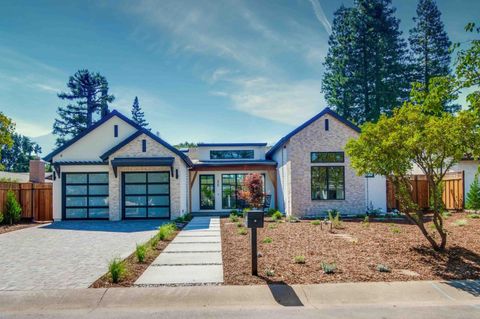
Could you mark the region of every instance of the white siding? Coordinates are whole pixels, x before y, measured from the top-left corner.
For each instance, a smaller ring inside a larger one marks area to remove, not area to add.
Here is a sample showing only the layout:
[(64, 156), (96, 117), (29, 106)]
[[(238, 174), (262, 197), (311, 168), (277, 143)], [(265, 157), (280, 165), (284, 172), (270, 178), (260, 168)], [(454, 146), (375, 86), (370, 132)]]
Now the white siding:
[(287, 148), (282, 147), (274, 153), (272, 158), (277, 162), (277, 186), (278, 206), (278, 210), (287, 214), (290, 215), (291, 207), (289, 210), (291, 200), (290, 195), (290, 183), (288, 177), (289, 176), (288, 172), (289, 164), (288, 166)]
[(366, 208), (380, 209), (383, 213), (387, 211), (386, 185), (386, 179), (384, 176), (376, 175), (372, 178), (365, 178), (366, 200)]
[(470, 187), (474, 180), (475, 176), (476, 173), (477, 175), (479, 164), (480, 166), (480, 161), (462, 161), (455, 166), (450, 170), (456, 172), (464, 171), (464, 184), (465, 190), (464, 192), (465, 196), (465, 200), (470, 188)]

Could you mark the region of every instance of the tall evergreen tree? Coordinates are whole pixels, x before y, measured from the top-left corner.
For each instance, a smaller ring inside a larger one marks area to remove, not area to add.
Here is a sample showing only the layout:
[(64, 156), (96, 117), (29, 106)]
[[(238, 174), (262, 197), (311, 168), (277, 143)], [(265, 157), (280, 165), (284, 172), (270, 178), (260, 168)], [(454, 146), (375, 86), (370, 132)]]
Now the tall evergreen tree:
[(132, 118), (134, 122), (143, 127), (147, 127), (148, 125), (147, 121), (145, 120), (145, 116), (143, 111), (142, 111), (140, 106), (139, 104), (138, 97), (136, 96), (133, 103), (131, 112), (132, 114)]
[(325, 63), (326, 71), (322, 87), (327, 99), (328, 104), (345, 116), (360, 124), (367, 121), (376, 121), (382, 113), (390, 114), (392, 110), (407, 98), (409, 88), (406, 61), (406, 46), (399, 29), (399, 20), (394, 16), (395, 10), (391, 5), (391, 0), (356, 0), (353, 8), (347, 8), (341, 7), (336, 13), (332, 34), (329, 41), (330, 46)]
[(80, 70), (70, 77), (67, 86), (71, 91), (68, 93), (61, 92), (58, 97), (63, 100), (71, 101), (73, 102), (63, 107), (59, 107), (57, 111), (59, 118), (55, 119), (53, 127), (53, 133), (58, 136), (56, 142), (57, 146), (63, 145), (68, 139), (72, 138), (91, 126), (94, 122), (94, 117), (96, 114), (100, 118), (109, 113), (108, 104), (115, 100), (113, 95), (108, 94), (108, 82), (105, 77), (97, 73), (92, 73), (87, 70)]
[(415, 25), (410, 31), (409, 42), (411, 50), (412, 80), (420, 83), (424, 85), (427, 92), (432, 77), (446, 76), (450, 74), (450, 64), (451, 58), (449, 50), (451, 43), (444, 29), (444, 25), (441, 19), (441, 14), (434, 0), (419, 0), (416, 11), (417, 16), (413, 18)]

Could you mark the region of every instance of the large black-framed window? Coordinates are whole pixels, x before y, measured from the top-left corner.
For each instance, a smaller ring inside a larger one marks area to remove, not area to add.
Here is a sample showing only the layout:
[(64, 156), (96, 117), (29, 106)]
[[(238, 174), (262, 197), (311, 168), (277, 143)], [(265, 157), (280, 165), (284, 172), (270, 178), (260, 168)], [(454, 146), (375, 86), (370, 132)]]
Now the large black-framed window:
[(98, 172), (87, 172), (81, 173), (62, 173), (63, 205), (62, 215), (64, 219), (109, 219), (109, 198), (108, 173)]
[(209, 210), (215, 209), (215, 175), (199, 175), (200, 195), (200, 209)]
[(311, 152), (311, 162), (314, 163), (344, 163), (344, 152)]
[(122, 172), (122, 195), (123, 218), (128, 219), (159, 218), (170, 218), (170, 172)]
[(311, 200), (345, 200), (345, 177), (344, 166), (311, 166)]
[(211, 150), (210, 153), (210, 159), (214, 160), (229, 159), (254, 159), (254, 150)]
[[(239, 208), (239, 204), (238, 191), (242, 189), (245, 176), (249, 173), (242, 173), (240, 174), (222, 174), (222, 209), (235, 209)], [(261, 174), (263, 183), (264, 193), (266, 188), (265, 181), (265, 174)]]

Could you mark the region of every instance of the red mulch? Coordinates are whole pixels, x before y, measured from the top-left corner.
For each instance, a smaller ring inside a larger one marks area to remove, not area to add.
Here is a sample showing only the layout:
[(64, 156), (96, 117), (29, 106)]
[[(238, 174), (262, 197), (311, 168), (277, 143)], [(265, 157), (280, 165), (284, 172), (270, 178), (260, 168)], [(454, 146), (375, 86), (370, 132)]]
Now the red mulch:
[[(258, 230), (258, 250), (262, 255), (258, 260), (258, 278), (251, 275), (250, 235), (240, 235), (236, 224), (222, 218), (222, 243), (224, 270), (224, 283), (231, 285), (241, 285), (264, 284), (273, 282), (291, 284), (307, 284), (331, 282), (397, 281), (418, 280), (429, 280), (480, 279), (480, 219), (468, 219), (464, 213), (457, 213), (445, 220), (445, 226), (448, 231), (447, 250), (442, 253), (434, 252), (416, 226), (403, 222), (371, 222), (367, 228), (360, 220), (343, 222), (344, 229), (334, 230), (332, 235), (324, 225), (323, 229), (306, 221), (295, 223), (279, 223), (276, 229), (269, 229), (270, 222), (265, 222), (265, 228)], [(323, 274), (321, 262), (335, 263), (337, 269), (334, 274)], [(461, 227), (451, 224), (458, 219), (467, 219), (469, 225)], [(305, 257), (306, 264), (295, 264), (293, 258), (300, 255)], [(383, 273), (376, 270), (379, 264), (386, 265), (392, 272)], [(345, 234), (354, 238), (352, 242), (333, 234)], [(272, 243), (265, 244), (261, 241), (267, 236), (273, 239)], [(266, 276), (266, 269), (274, 271), (274, 276)], [(418, 275), (405, 274), (405, 270), (418, 273)], [(397, 227), (400, 231), (391, 231)]]
[(7, 225), (0, 225), (0, 234), (6, 233), (18, 230), (35, 226), (39, 225), (39, 224), (34, 222), (28, 221), (22, 221), (22, 222), (12, 225), (13, 226)]

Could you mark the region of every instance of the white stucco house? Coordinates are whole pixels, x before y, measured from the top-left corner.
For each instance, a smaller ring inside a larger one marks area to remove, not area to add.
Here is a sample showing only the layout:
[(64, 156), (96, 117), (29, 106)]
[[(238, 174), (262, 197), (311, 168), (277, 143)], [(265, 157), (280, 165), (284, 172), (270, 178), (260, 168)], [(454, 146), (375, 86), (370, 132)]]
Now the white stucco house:
[(54, 167), (54, 180), (53, 211), (55, 220), (84, 219), (104, 219), (115, 220), (157, 218), (174, 219), (190, 211), (196, 215), (228, 212), (238, 207), (236, 192), (242, 185), (243, 179), (248, 173), (257, 172), (263, 176), (265, 192), (271, 196), (271, 207), (275, 207), (288, 215), (303, 216), (323, 214), (327, 209), (336, 209), (343, 213), (356, 214), (365, 212), (367, 206), (386, 210), (385, 178), (378, 176), (367, 177), (356, 175), (344, 150), (346, 142), (359, 134), (359, 127), (327, 108), (282, 138), (270, 149), (266, 143), (200, 143), (197, 147), (179, 150), (115, 110), (78, 136), (45, 157)]

